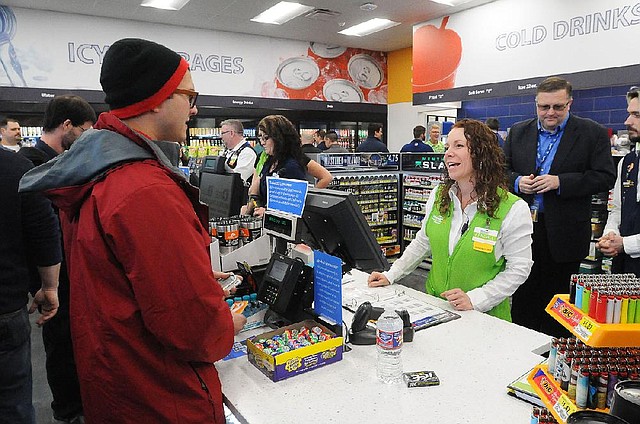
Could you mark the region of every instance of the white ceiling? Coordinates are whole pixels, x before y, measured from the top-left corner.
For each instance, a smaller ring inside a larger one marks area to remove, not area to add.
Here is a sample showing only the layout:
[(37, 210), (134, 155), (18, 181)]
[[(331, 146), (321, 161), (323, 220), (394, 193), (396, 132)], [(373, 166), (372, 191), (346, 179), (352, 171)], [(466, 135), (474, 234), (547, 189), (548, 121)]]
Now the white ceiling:
[[(303, 15), (279, 26), (251, 22), (250, 19), (280, 0), (191, 0), (182, 10), (175, 12), (159, 10), (140, 6), (141, 0), (0, 0), (2, 4), (8, 6), (112, 18), (169, 24), (178, 26), (244, 33), (264, 36), (316, 42), (381, 51), (391, 51), (412, 46), (412, 26), (417, 23), (434, 19), (466, 9), (494, 1), (495, 0), (473, 0), (461, 6), (452, 7), (425, 0), (372, 0), (378, 7), (373, 11), (364, 11), (359, 8), (368, 0), (297, 0), (298, 2), (317, 8), (339, 12), (339, 16), (327, 17), (323, 19), (311, 19)], [(339, 30), (375, 17), (390, 19), (402, 23), (398, 26), (364, 37), (351, 37), (338, 34)]]

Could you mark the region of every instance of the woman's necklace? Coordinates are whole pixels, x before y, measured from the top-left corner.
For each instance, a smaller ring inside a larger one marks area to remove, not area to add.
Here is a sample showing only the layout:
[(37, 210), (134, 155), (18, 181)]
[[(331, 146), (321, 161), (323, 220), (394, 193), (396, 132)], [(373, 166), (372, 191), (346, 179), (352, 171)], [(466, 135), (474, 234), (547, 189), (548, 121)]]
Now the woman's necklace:
[(467, 206), (477, 199), (473, 195), (473, 191), (469, 194), (469, 198), (465, 201), (460, 188), (458, 185), (457, 190), (457, 194), (459, 198), (461, 205), (461, 210), (463, 217), (463, 224), (460, 232), (462, 237), (469, 228), (469, 217), (466, 212)]
[(469, 192), (469, 198), (466, 200), (464, 200), (464, 197), (461, 190), (459, 186), (457, 186), (457, 194), (461, 204), (462, 211), (464, 212), (467, 206), (478, 199), (473, 195), (474, 191)]

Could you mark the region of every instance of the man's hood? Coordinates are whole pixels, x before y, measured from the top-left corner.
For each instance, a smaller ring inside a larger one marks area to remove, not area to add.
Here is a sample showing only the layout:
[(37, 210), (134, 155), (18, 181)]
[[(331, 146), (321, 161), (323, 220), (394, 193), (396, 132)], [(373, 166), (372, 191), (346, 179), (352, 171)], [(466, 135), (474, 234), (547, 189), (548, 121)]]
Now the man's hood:
[(70, 149), (42, 165), (31, 170), (24, 175), (20, 182), (19, 192), (43, 192), (62, 210), (75, 210), (81, 205), (95, 183), (101, 180), (110, 170), (131, 162), (154, 159), (172, 170), (174, 174), (184, 179), (184, 175), (170, 163), (158, 143), (141, 137), (144, 143), (141, 145), (120, 134), (110, 130), (102, 130), (90, 129), (77, 139)]

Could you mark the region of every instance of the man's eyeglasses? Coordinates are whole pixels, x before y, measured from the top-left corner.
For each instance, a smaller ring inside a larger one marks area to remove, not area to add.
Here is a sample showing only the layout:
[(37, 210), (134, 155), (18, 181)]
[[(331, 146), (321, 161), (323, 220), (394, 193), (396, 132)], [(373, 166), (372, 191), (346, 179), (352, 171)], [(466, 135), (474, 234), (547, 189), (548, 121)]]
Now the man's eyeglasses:
[(191, 109), (195, 106), (197, 98), (199, 93), (193, 90), (187, 89), (179, 89), (179, 88), (174, 90), (174, 94), (178, 94), (187, 95), (190, 107)]
[(232, 132), (232, 130), (226, 130), (228, 131), (223, 131), (219, 134), (222, 136), (228, 133)]
[(85, 128), (81, 126), (75, 126), (80, 129), (81, 129), (82, 134), (83, 133), (91, 128), (93, 127), (91, 127)]
[(565, 110), (571, 101), (571, 99), (564, 104), (545, 105), (536, 103), (538, 110), (543, 111), (547, 111), (551, 109), (551, 108), (555, 111), (561, 111)]

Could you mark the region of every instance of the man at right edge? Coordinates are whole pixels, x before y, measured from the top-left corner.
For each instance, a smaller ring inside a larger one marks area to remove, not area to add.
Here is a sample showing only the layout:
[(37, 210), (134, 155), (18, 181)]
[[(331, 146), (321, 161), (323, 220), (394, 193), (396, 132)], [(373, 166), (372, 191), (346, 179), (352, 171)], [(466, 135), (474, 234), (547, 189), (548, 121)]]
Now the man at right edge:
[(614, 257), (612, 269), (613, 273), (633, 273), (640, 278), (640, 215), (640, 203), (638, 185), (638, 151), (640, 140), (640, 87), (631, 87), (626, 96), (628, 117), (625, 122), (628, 131), (631, 144), (635, 149), (624, 157), (618, 164), (618, 176), (613, 194), (613, 207), (609, 214), (603, 237), (599, 240), (597, 246), (605, 255)]
[(609, 190), (615, 182), (615, 170), (610, 151), (610, 145), (606, 129), (592, 120), (581, 118), (569, 113), (572, 102), (572, 86), (568, 81), (557, 77), (549, 77), (538, 86), (535, 101), (538, 117), (515, 124), (510, 130), (505, 146), (506, 163), (511, 189), (529, 204), (534, 225), (532, 249), (534, 264), (528, 279), (515, 292), (512, 299), (512, 318), (514, 323), (555, 336), (565, 335), (567, 331), (546, 312), (545, 308), (555, 294), (569, 293), (570, 275), (578, 272), (580, 263), (588, 254), (591, 236), (590, 209), (592, 195)]
[(247, 321), (243, 316), (231, 313), (212, 271), (208, 248), (210, 241), (206, 208), (199, 203), (197, 191), (159, 148), (159, 141), (185, 142), (189, 118), (197, 113), (197, 96), (187, 62), (175, 52), (154, 42), (131, 38), (117, 41), (106, 51), (101, 68), (100, 80), (110, 111), (100, 115), (93, 129), (88, 129), (67, 152), (32, 170), (23, 177), (20, 187), (21, 192), (43, 192), (59, 207), (70, 282), (70, 316), (73, 344), (86, 422), (94, 424), (175, 423), (225, 423), (220, 381), (214, 363), (229, 354), (235, 335)]

